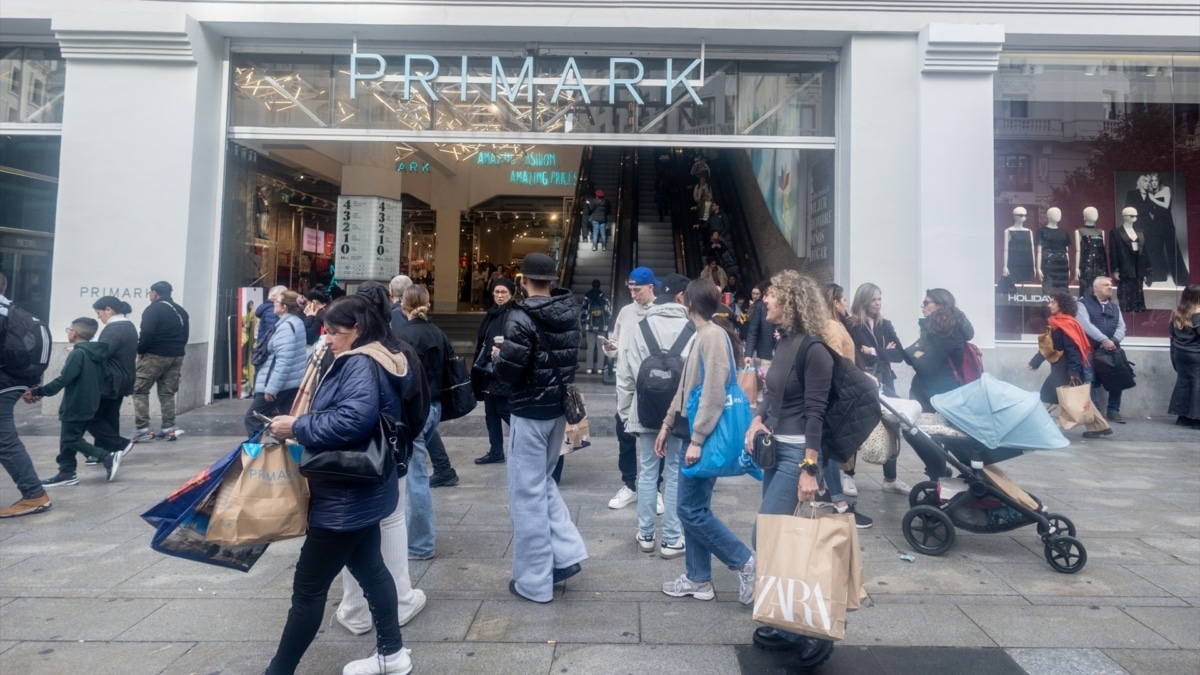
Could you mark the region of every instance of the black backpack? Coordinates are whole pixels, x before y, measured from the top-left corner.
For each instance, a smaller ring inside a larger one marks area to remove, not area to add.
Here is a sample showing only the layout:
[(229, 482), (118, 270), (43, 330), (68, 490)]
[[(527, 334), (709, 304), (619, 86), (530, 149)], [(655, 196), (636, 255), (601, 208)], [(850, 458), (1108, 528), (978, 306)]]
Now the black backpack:
[(641, 362), (637, 375), (635, 388), (638, 419), (640, 426), (651, 429), (659, 427), (663, 424), (668, 409), (676, 394), (682, 375), (684, 363), (681, 353), (696, 330), (694, 325), (689, 321), (668, 352), (663, 352), (647, 322), (647, 318), (638, 323), (651, 354)]
[(824, 447), (840, 462), (846, 462), (856, 453), (881, 420), (881, 408), (878, 397), (878, 386), (872, 378), (856, 366), (854, 362), (840, 355), (821, 339), (810, 336), (804, 339), (798, 351), (797, 366), (803, 363), (808, 348), (817, 343), (829, 352), (834, 362), (833, 374), (823, 428)]
[(52, 340), (47, 327), (37, 318), (14, 304), (8, 306), (8, 315), (3, 328), (2, 350), (0, 350), (0, 367), (12, 378), (19, 380), (32, 380), (39, 379), (49, 365)]

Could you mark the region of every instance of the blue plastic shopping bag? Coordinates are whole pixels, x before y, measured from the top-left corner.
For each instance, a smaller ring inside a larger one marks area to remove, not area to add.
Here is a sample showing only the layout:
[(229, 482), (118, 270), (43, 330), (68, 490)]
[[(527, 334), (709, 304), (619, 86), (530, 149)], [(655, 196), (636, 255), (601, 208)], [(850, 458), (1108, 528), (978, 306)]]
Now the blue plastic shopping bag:
[(230, 547), (205, 541), (214, 493), (241, 453), (243, 448), (239, 445), (209, 466), (142, 515), (146, 522), (157, 528), (150, 545), (153, 550), (176, 557), (248, 572), (266, 550), (268, 544)]
[[(748, 399), (736, 380), (737, 369), (733, 356), (732, 346), (726, 337), (731, 365), (729, 380), (726, 386), (724, 408), (717, 425), (706, 439), (701, 451), (701, 458), (695, 464), (681, 468), (682, 473), (688, 478), (715, 478), (749, 474), (759, 480), (763, 478), (762, 470), (745, 450), (745, 436), (751, 424), (752, 414)], [(690, 392), (687, 402), (687, 416), (690, 432), (698, 410), (702, 385), (698, 385)], [(701, 360), (700, 367), (702, 381), (704, 376), (704, 366)]]

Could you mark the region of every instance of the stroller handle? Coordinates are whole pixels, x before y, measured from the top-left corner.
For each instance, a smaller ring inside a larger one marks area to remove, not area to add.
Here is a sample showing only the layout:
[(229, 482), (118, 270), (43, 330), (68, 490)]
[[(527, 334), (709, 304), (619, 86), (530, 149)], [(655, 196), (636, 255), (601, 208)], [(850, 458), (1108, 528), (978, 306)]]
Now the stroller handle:
[(881, 396), (878, 399), (881, 406), (898, 419), (902, 425), (907, 427), (910, 429), (916, 429), (917, 427), (916, 423), (910, 420), (906, 416), (891, 405)]

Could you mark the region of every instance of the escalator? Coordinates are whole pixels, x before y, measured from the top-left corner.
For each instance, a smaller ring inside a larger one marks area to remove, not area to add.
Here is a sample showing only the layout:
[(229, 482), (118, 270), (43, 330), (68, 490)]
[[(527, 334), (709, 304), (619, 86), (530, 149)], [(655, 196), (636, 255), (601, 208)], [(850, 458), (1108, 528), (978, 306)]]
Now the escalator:
[(677, 217), (671, 209), (666, 209), (661, 220), (656, 200), (656, 187), (659, 182), (668, 180), (669, 164), (660, 164), (659, 157), (667, 151), (641, 147), (637, 151), (638, 157), (636, 232), (637, 241), (635, 259), (638, 266), (649, 267), (659, 279), (673, 272), (684, 273), (678, 266), (677, 239), (675, 233)]
[[(590, 162), (580, 174), (580, 185), (577, 191), (576, 209), (572, 216), (573, 226), (567, 231), (573, 235), (567, 246), (568, 263), (564, 271), (564, 282), (575, 294), (581, 304), (583, 296), (590, 289), (593, 280), (599, 280), (604, 291), (611, 296), (613, 289), (613, 268), (614, 254), (619, 250), (616, 240), (626, 228), (611, 225), (621, 212), (620, 201), (622, 197), (620, 187), (622, 157), (624, 153), (622, 148), (596, 146), (584, 152), (585, 158), (590, 157)], [(583, 201), (592, 197), (595, 188), (603, 189), (615, 212), (610, 215), (610, 231), (613, 241), (607, 241), (608, 250), (598, 247), (594, 252), (591, 241), (583, 241), (584, 231), (591, 237), (591, 226), (581, 214)]]

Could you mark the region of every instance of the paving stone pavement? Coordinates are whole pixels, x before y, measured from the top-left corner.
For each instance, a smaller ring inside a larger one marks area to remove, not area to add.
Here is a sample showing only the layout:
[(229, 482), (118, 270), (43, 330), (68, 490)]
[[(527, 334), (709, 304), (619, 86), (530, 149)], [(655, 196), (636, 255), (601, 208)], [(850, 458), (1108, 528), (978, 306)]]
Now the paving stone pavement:
[[(846, 638), (820, 673), (1138, 674), (1200, 673), (1200, 434), (1155, 418), (1118, 426), (1112, 438), (1085, 442), (1074, 430), (1067, 450), (1029, 454), (1003, 464), (1011, 478), (1075, 521), (1090, 558), (1085, 570), (1069, 577), (1050, 569), (1032, 527), (993, 536), (960, 533), (954, 547), (943, 556), (900, 560), (910, 550), (899, 527), (907, 500), (880, 491), (881, 472), (868, 464), (858, 470), (859, 509), (875, 518), (875, 527), (862, 532), (865, 583), (872, 600), (849, 618)], [(418, 673), (622, 673), (757, 674), (801, 672), (783, 656), (752, 648), (750, 611), (736, 602), (736, 575), (717, 570), (715, 603), (666, 598), (658, 587), (683, 571), (683, 559), (669, 561), (637, 552), (635, 509), (609, 510), (606, 503), (618, 487), (611, 390), (590, 379), (583, 382), (596, 435), (591, 446), (568, 457), (561, 489), (592, 556), (547, 606), (518, 601), (509, 594), (511, 539), (504, 465), (475, 466), (484, 445), (482, 411), (440, 427), (462, 483), (434, 490), (438, 532), (437, 558), (412, 564), (412, 581), (428, 595), (428, 607), (402, 631)], [(82, 467), (79, 486), (53, 488), (54, 508), (41, 515), (0, 521), (0, 673), (260, 674), (272, 654), (287, 612), (299, 539), (275, 544), (248, 574), (168, 558), (147, 548), (152, 530), (137, 516), (237, 442), (245, 401), (223, 401), (180, 417), (189, 434), (178, 441), (140, 445), (125, 459), (117, 480), (106, 484), (102, 468)], [(340, 673), (344, 663), (372, 652), (373, 635), (355, 637), (328, 619), (298, 673)], [(760, 497), (758, 482), (746, 477), (718, 482), (713, 510), (747, 540)], [(54, 469), (57, 423), (20, 411), (18, 428), (38, 467), (47, 476)], [(907, 449), (900, 460), (900, 476), (912, 484), (921, 479), (921, 462)], [(10, 480), (0, 477), (0, 504), (18, 499)], [(340, 595), (340, 581), (331, 589), (330, 616)]]

